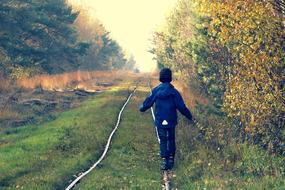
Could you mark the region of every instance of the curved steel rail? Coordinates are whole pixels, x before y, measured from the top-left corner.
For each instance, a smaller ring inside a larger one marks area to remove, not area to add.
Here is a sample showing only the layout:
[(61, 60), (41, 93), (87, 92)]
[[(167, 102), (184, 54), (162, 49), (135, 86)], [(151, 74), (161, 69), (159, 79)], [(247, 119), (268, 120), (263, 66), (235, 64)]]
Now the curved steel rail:
[(122, 114), (126, 106), (135, 92), (137, 88), (137, 85), (134, 90), (130, 94), (121, 109), (118, 116), (117, 122), (114, 128), (109, 137), (106, 145), (104, 151), (98, 161), (94, 164), (86, 171), (83, 173), (70, 183), (70, 185), (64, 190), (69, 190), (73, 188), (81, 179), (89, 173), (103, 160), (107, 153), (110, 146), (111, 141), (113, 136), (117, 129), (120, 123)]

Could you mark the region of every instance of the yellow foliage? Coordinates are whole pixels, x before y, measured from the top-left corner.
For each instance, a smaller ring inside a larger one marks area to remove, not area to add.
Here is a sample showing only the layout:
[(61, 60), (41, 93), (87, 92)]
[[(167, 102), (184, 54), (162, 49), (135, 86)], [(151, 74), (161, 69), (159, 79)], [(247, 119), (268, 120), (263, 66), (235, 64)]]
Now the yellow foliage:
[(200, 13), (211, 18), (209, 29), (209, 35), (218, 39), (217, 43), (226, 47), (232, 56), (233, 65), (228, 69), (232, 72), (223, 80), (227, 80), (227, 84), (224, 101), (224, 108), (229, 116), (239, 116), (244, 124), (250, 128), (253, 128), (261, 124), (267, 118), (284, 112), (284, 87), (281, 85), (284, 80), (284, 74), (279, 70), (284, 68), (284, 47), (284, 43), (285, 31), (282, 22), (283, 17), (274, 8), (270, 1), (264, 1), (248, 0), (250, 1), (239, 0), (235, 1), (231, 0), (219, 1), (221, 0), (200, 0)]

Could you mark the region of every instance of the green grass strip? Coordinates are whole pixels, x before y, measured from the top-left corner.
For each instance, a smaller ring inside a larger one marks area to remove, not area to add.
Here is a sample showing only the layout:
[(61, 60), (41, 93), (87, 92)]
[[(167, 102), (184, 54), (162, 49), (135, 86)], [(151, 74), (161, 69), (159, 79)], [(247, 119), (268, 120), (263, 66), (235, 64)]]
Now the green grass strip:
[(85, 190), (92, 189), (100, 190), (113, 189), (161, 189), (159, 162), (159, 149), (153, 125), (152, 117), (150, 111), (143, 114), (138, 111), (139, 104), (143, 101), (143, 99), (148, 93), (146, 88), (139, 88), (127, 107), (122, 117), (121, 123), (112, 143), (110, 150), (107, 156), (102, 162), (100, 166), (83, 179), (79, 185), (75, 189)]
[(0, 189), (35, 189), (39, 190), (56, 189), (64, 189), (73, 175), (85, 169), (93, 163), (98, 158), (104, 147), (106, 140), (116, 121), (119, 110), (128, 95), (128, 91), (122, 90), (107, 92), (91, 97), (79, 107), (60, 114), (56, 120), (36, 126), (25, 126), (10, 130), (9, 133), (0, 133), (0, 139), (5, 140), (5, 144), (0, 145)]

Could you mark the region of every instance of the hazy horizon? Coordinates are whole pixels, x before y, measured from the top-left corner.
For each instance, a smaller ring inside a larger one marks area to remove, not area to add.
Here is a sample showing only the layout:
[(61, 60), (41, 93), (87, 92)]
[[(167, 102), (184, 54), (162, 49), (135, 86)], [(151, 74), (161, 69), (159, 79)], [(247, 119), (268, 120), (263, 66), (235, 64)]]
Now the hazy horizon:
[(165, 22), (166, 15), (171, 11), (177, 1), (178, 0), (146, 0), (142, 1), (138, 0), (122, 0), (118, 1), (110, 0), (70, 0), (70, 3), (82, 5), (89, 8), (91, 10), (91, 14), (100, 20), (109, 32), (113, 39), (117, 41), (128, 54), (133, 54), (137, 63), (138, 68), (142, 71), (152, 71), (156, 66), (156, 62), (152, 58), (154, 56), (147, 51), (151, 49), (151, 39), (155, 30)]

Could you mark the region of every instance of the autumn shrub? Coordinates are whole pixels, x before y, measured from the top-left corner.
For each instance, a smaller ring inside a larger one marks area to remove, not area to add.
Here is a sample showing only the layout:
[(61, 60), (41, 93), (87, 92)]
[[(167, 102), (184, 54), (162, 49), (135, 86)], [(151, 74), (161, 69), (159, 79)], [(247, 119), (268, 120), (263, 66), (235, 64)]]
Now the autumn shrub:
[(285, 123), (285, 119), (284, 115), (282, 116), (274, 115), (270, 118), (269, 118), (262, 123), (262, 126), (257, 126), (256, 129), (253, 134), (251, 132), (248, 136), (248, 140), (254, 143), (254, 144), (258, 144), (265, 148), (271, 152), (277, 152), (282, 155), (285, 156), (285, 128), (284, 130)]
[(205, 119), (210, 121), (204, 123), (214, 138), (223, 130), (227, 133), (236, 134), (235, 138), (242, 142), (246, 140), (259, 145), (273, 152), (277, 152), (284, 155), (284, 135), (285, 91), (284, 87), (285, 75), (285, 42), (284, 17), (274, 6), (271, 1), (233, 1), (181, 0), (168, 18), (166, 27), (154, 35), (154, 45), (152, 52), (160, 66), (171, 67), (176, 75), (191, 88), (208, 99), (209, 105), (203, 108)]

